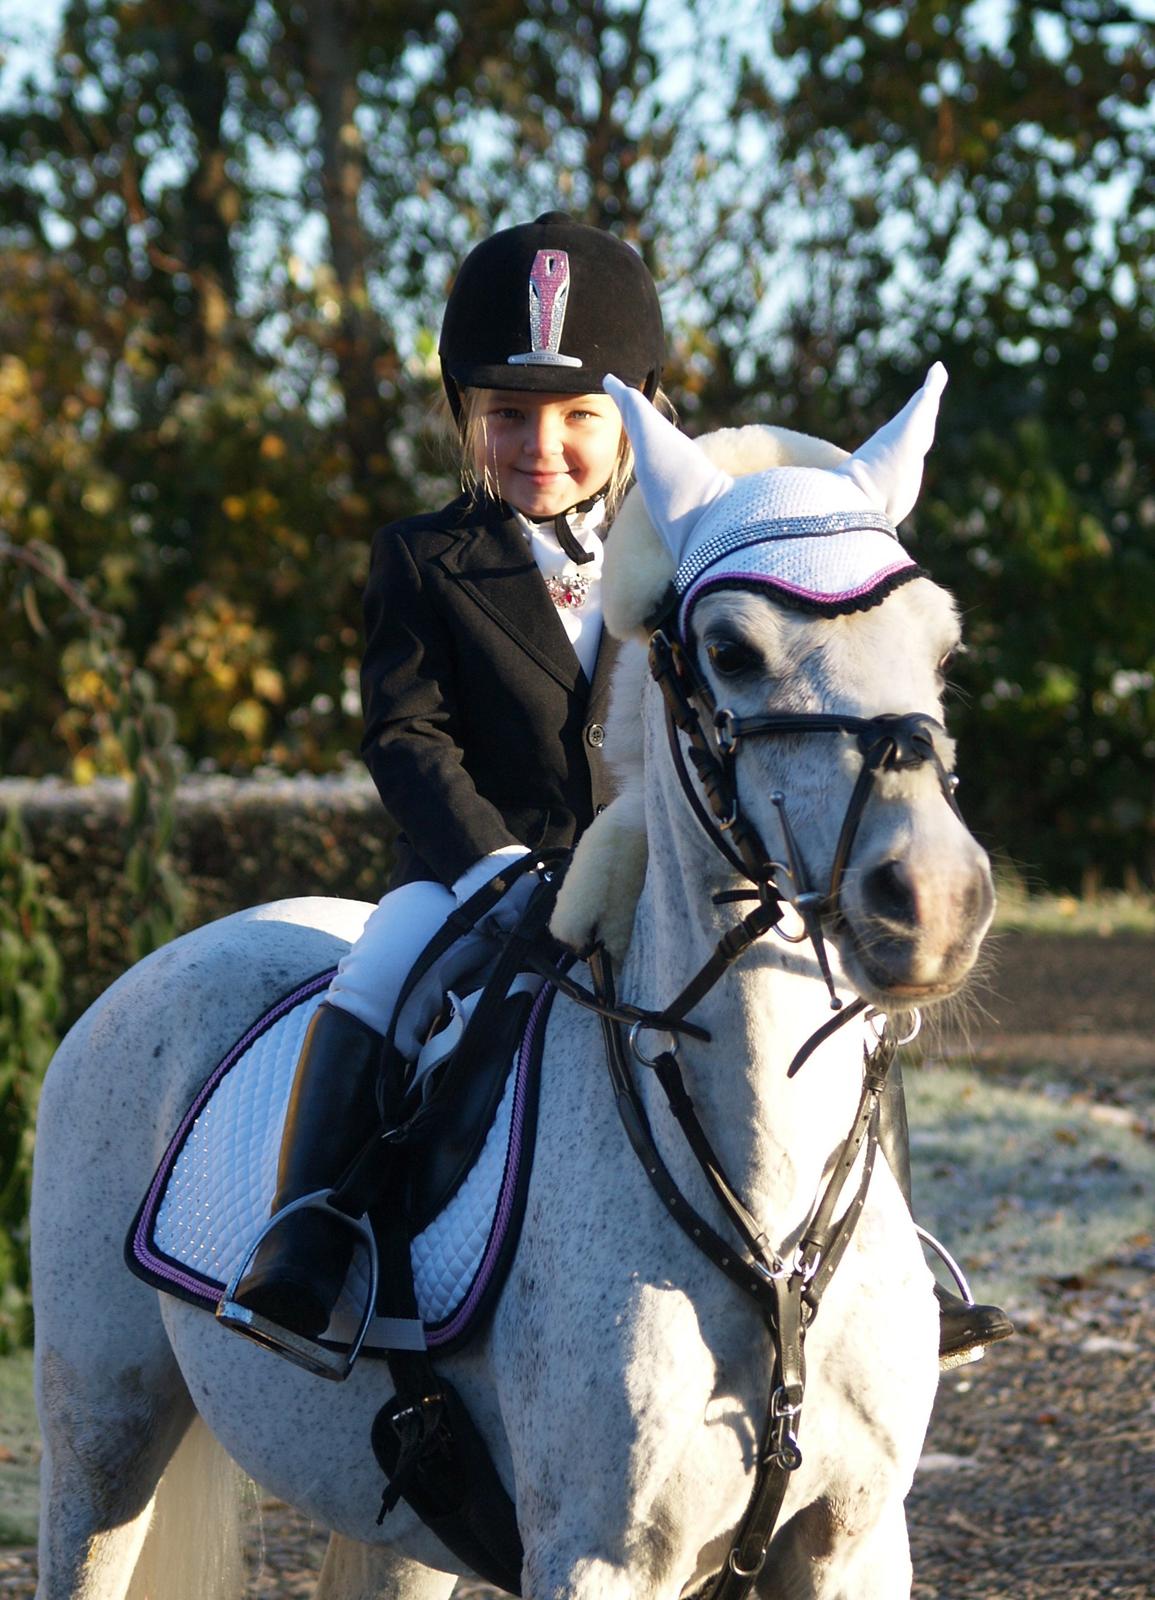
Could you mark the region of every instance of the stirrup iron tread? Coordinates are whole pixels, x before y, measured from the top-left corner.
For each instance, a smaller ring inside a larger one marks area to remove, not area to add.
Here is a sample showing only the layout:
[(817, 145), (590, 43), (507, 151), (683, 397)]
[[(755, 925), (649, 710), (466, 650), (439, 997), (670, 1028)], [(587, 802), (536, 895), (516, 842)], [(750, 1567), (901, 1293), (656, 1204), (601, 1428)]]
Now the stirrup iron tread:
[[(332, 1204), (333, 1188), (307, 1194), (276, 1211), (260, 1229), (232, 1275), (214, 1313), (221, 1324), (317, 1376), (342, 1382), (353, 1369), (372, 1323), (377, 1300), (379, 1269), (376, 1240), (367, 1219), (354, 1217)], [(241, 1283), (262, 1244), (288, 1217), (309, 1209), (327, 1212), (349, 1230), (365, 1247), (368, 1255), (369, 1283), (356, 1333), (345, 1351), (330, 1349), (315, 1339), (296, 1332), (241, 1304), (236, 1298)]]

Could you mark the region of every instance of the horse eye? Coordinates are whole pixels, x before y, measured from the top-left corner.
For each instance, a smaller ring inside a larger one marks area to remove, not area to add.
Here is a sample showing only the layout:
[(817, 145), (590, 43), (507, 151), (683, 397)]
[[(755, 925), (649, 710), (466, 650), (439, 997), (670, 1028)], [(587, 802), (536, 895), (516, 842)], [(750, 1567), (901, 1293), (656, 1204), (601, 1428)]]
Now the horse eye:
[(707, 652), (710, 662), (722, 677), (732, 677), (757, 671), (762, 667), (761, 657), (753, 648), (735, 639), (724, 639), (707, 645)]

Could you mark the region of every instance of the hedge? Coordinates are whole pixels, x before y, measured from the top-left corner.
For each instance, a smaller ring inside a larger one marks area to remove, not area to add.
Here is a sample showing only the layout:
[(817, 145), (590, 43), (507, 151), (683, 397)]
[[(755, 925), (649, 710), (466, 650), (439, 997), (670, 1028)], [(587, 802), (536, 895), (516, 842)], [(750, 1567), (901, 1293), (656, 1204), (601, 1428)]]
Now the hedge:
[[(330, 895), (376, 902), (385, 888), (392, 856), (392, 829), (369, 779), (357, 772), (329, 778), (275, 776), (232, 779), (216, 775), (186, 779), (178, 789), (173, 850), (176, 866), (190, 897), (185, 926), (194, 927), (247, 906), (302, 895)], [(125, 967), (130, 899), (123, 875), (129, 785), (109, 778), (79, 788), (56, 780), (0, 779), (0, 816), (14, 808), (24, 825), (32, 857), (47, 870), (46, 892), (56, 904), (53, 933), (63, 963), (64, 1021), (68, 1025)]]

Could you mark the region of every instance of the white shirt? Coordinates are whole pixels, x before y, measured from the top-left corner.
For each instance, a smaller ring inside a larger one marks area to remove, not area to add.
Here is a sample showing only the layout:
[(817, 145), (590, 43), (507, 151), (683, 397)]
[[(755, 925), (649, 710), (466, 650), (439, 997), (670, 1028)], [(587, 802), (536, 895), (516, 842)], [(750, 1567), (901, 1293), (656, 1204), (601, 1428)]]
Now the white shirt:
[(601, 578), (606, 546), (598, 531), (605, 523), (605, 501), (600, 498), (586, 513), (571, 512), (566, 517), (577, 543), (592, 553), (592, 559), (580, 565), (573, 563), (561, 548), (553, 528), (553, 518), (541, 523), (533, 522), (518, 511), (517, 519), (523, 530), (536, 564), (546, 579), (577, 574), (589, 585), (581, 606), (556, 605), (557, 613), (587, 678), (592, 681), (602, 630)]

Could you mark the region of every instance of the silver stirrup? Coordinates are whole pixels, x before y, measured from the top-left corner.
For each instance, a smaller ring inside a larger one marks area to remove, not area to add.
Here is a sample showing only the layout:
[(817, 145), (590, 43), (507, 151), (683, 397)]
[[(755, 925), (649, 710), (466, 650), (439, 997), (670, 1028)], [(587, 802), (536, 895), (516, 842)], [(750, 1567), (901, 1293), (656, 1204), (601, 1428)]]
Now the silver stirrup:
[(945, 1246), (933, 1235), (916, 1222), (915, 1231), (922, 1243), (936, 1253), (950, 1272), (965, 1304), (969, 1306), (976, 1303), (968, 1281), (960, 1265)]
[[(920, 1241), (940, 1258), (953, 1278), (965, 1305), (970, 1306), (975, 1304), (973, 1293), (961, 1266), (945, 1246), (933, 1235), (916, 1222), (915, 1229)], [(950, 1371), (966, 1365), (975, 1363), (985, 1358), (985, 1346), (977, 1344), (948, 1356), (940, 1356), (939, 1363), (940, 1372)]]
[[(377, 1298), (379, 1271), (377, 1246), (370, 1223), (364, 1218), (355, 1218), (331, 1204), (332, 1190), (317, 1190), (296, 1200), (274, 1213), (259, 1231), (228, 1282), (214, 1313), (220, 1323), (315, 1375), (337, 1382), (347, 1378), (357, 1360), (373, 1319)], [(244, 1276), (264, 1240), (288, 1217), (305, 1209), (325, 1210), (350, 1230), (366, 1246), (369, 1262), (369, 1285), (356, 1334), (345, 1351), (330, 1350), (322, 1344), (282, 1326), (238, 1303), (235, 1297)]]

